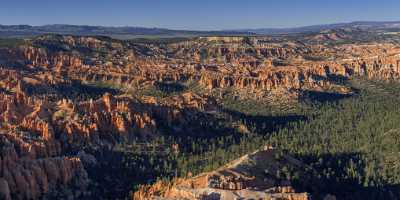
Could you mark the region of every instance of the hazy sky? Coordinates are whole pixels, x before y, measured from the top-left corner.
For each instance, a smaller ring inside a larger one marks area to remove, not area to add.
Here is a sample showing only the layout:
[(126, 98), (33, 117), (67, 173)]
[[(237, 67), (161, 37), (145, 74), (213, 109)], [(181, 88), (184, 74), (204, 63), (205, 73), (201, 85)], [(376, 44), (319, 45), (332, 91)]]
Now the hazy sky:
[(56, 24), (100, 25), (111, 26), (132, 26), (157, 27), (179, 29), (196, 29), (200, 30), (217, 29), (256, 28), (277, 27), (288, 27), (329, 23), (357, 21), (389, 21), (400, 20), (400, 0), (23, 0), (0, 0), (0, 24), (28, 24), (33, 25)]

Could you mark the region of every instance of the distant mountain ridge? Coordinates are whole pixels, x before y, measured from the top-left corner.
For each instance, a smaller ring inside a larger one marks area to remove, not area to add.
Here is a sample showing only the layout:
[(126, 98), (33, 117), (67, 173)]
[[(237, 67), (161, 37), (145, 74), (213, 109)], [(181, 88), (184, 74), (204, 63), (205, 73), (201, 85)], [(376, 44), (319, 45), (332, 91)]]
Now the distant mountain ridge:
[(400, 21), (354, 21), (356, 22), (343, 23), (325, 24), (305, 26), (289, 28), (270, 28), (248, 29), (243, 29), (231, 30), (234, 31), (251, 32), (257, 34), (284, 34), (297, 33), (314, 32), (318, 32), (329, 29), (343, 29), (348, 28), (352, 29), (375, 30), (381, 30), (396, 29), (400, 30)]
[(130, 26), (120, 27), (94, 26), (86, 25), (78, 25), (58, 24), (38, 26), (24, 25), (0, 25), (0, 37), (30, 37), (45, 34), (62, 34), (85, 35), (100, 35), (109, 36), (120, 39), (125, 39), (143, 37), (186, 37), (195, 36), (218, 35), (248, 35), (283, 34), (301, 33), (312, 32), (319, 32), (330, 29), (346, 29), (377, 30), (387, 30), (400, 31), (400, 21), (355, 21), (357, 22), (344, 23), (326, 24), (287, 28), (271, 28), (249, 29), (217, 30), (204, 31), (192, 30), (177, 30), (162, 28), (128, 27)]
[(55, 34), (62, 34), (85, 35), (98, 35), (111, 36), (117, 38), (133, 38), (143, 36), (172, 37), (202, 36), (205, 35), (236, 35), (253, 34), (249, 33), (240, 31), (207, 31), (185, 30), (176, 30), (161, 28), (130, 27), (112, 27), (100, 26), (78, 25), (56, 24), (51, 25), (36, 26), (26, 25), (0, 25), (0, 37), (26, 37), (52, 33)]

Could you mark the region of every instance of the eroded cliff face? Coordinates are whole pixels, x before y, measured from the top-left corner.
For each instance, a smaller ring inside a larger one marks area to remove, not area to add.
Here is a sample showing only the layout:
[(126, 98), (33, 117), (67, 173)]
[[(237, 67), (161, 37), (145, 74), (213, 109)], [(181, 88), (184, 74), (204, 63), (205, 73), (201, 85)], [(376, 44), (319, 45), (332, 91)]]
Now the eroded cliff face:
[[(25, 129), (35, 133), (39, 137), (47, 141), (50, 141), (63, 135), (68, 142), (73, 144), (80, 140), (88, 139), (91, 137), (97, 138), (100, 133), (107, 132), (113, 134), (125, 134), (129, 132), (141, 132), (145, 134), (149, 134), (156, 133), (156, 123), (153, 118), (155, 117), (167, 120), (184, 120), (182, 117), (186, 111), (190, 112), (190, 109), (203, 110), (208, 109), (216, 102), (208, 96), (200, 96), (189, 92), (167, 98), (166, 99), (158, 100), (153, 97), (142, 96), (140, 100), (128, 95), (114, 96), (109, 93), (105, 93), (99, 98), (76, 102), (71, 99), (59, 98), (52, 100), (47, 96), (31, 96), (24, 92), (22, 88), (24, 84), (30, 84), (22, 78), (17, 72), (12, 70), (3, 70), (3, 79), (0, 83), (4, 88), (5, 92), (0, 94), (0, 109), (1, 113), (0, 118), (3, 128), (11, 130), (21, 129)], [(32, 82), (42, 82), (37, 79)]]
[(185, 116), (195, 110), (205, 110), (214, 103), (209, 97), (202, 97), (191, 93), (187, 93), (160, 100), (150, 97), (143, 96), (142, 99), (136, 99), (131, 96), (114, 96), (109, 93), (104, 93), (100, 98), (77, 102), (71, 99), (59, 98), (52, 98), (46, 95), (41, 96), (29, 95), (24, 87), (33, 83), (38, 85), (51, 84), (44, 80), (34, 76), (26, 77), (14, 70), (2, 69), (0, 85), (2, 90), (0, 97), (0, 136), (1, 146), (0, 151), (1, 155), (0, 164), (0, 192), (8, 199), (36, 199), (60, 186), (70, 186), (75, 184), (79, 189), (74, 197), (87, 194), (86, 190), (89, 180), (86, 172), (78, 156), (64, 156), (68, 151), (79, 151), (83, 144), (109, 148), (116, 144), (118, 138), (126, 138), (142, 136), (153, 137), (159, 134), (156, 119), (164, 121), (178, 122), (184, 127), (185, 121)]
[[(103, 60), (106, 58), (92, 58), (91, 63), (82, 61), (83, 56), (78, 53), (65, 52), (51, 53), (42, 48), (30, 47), (22, 48), (24, 58), (30, 67), (51, 68), (57, 75), (65, 74), (74, 79), (92, 82), (110, 82), (123, 85), (151, 85), (158, 81), (196, 81), (201, 85), (209, 89), (234, 87), (232, 88), (260, 91), (269, 91), (281, 89), (323, 88), (332, 83), (331, 76), (342, 76), (346, 78), (356, 75), (366, 76), (370, 78), (395, 79), (399, 78), (398, 56), (400, 52), (399, 48), (391, 44), (345, 45), (330, 49), (326, 47), (316, 46), (307, 46), (294, 43), (282, 44), (270, 44), (261, 40), (251, 42), (253, 46), (243, 42), (223, 43), (222, 47), (208, 44), (200, 39), (198, 42), (188, 42), (181, 44), (174, 44), (170, 45), (172, 56), (164, 55), (163, 49), (151, 48), (152, 56), (132, 56), (138, 54), (122, 48), (110, 49), (110, 56), (115, 56), (110, 60)], [(201, 62), (198, 58), (206, 48), (205, 57)], [(46, 77), (52, 81), (55, 74)], [(90, 47), (90, 43), (84, 45), (86, 47)], [(71, 41), (67, 44), (76, 44)], [(311, 61), (309, 57), (316, 59)]]
[(1, 150), (0, 165), (1, 184), (0, 193), (6, 199), (38, 199), (44, 194), (52, 190), (57, 190), (59, 185), (70, 185), (79, 188), (73, 197), (78, 198), (86, 189), (88, 185), (88, 179), (87, 174), (79, 158), (78, 157), (60, 156), (59, 152), (61, 148), (60, 144), (56, 142), (42, 142), (31, 138), (27, 139), (27, 136), (22, 136), (14, 132), (2, 132), (0, 135)]

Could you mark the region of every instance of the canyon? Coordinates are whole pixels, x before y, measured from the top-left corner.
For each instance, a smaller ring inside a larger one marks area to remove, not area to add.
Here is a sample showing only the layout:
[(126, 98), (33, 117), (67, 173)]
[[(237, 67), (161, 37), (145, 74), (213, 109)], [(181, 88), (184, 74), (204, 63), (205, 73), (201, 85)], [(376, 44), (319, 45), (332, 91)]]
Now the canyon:
[[(138, 43), (101, 37), (58, 35), (44, 35), (24, 40), (23, 44), (13, 48), (0, 48), (0, 195), (6, 199), (38, 199), (53, 193), (61, 193), (63, 187), (67, 187), (66, 198), (79, 199), (94, 195), (90, 190), (91, 180), (87, 166), (96, 165), (97, 159), (90, 152), (102, 149), (113, 150), (120, 142), (153, 141), (167, 133), (182, 136), (204, 135), (192, 124), (209, 124), (214, 121), (205, 117), (218, 117), (218, 113), (225, 112), (219, 103), (225, 94), (232, 95), (237, 100), (257, 100), (279, 105), (285, 102), (299, 102), (306, 91), (314, 91), (348, 95), (355, 93), (354, 89), (340, 82), (358, 77), (388, 81), (397, 81), (400, 77), (400, 46), (389, 41), (336, 44), (324, 44), (306, 43), (299, 40), (261, 36), (220, 37), (216, 36), (192, 38), (183, 41), (159, 44)], [(206, 199), (212, 193), (223, 199), (229, 199), (234, 196), (273, 199), (309, 199), (309, 194), (295, 191), (284, 181), (273, 181), (249, 174), (233, 166), (193, 177), (178, 179), (167, 187), (158, 182), (146, 191), (140, 190), (134, 194), (137, 199), (149, 199), (153, 190), (163, 190), (166, 198)], [(264, 156), (257, 165), (272, 163), (272, 171), (288, 163), (297, 165), (301, 162), (289, 157), (280, 164), (274, 164), (274, 150), (266, 150), (240, 158), (257, 160), (259, 156)], [(345, 36), (332, 35), (322, 37), (318, 35), (314, 39), (320, 41), (342, 40)], [(240, 124), (241, 134), (250, 132), (248, 126)], [(186, 150), (175, 144), (168, 144), (177, 152)], [(199, 125), (206, 136), (218, 133), (208, 131)], [(210, 192), (204, 197), (203, 192)]]

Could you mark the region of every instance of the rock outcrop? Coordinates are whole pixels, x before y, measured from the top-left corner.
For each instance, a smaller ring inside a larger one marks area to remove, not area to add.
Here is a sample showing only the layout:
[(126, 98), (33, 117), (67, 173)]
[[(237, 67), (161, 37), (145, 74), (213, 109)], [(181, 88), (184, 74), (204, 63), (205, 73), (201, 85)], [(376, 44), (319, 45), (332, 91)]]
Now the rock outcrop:
[[(216, 199), (225, 200), (238, 198), (253, 199), (267, 199), (308, 200), (310, 196), (306, 193), (298, 193), (290, 186), (290, 182), (286, 180), (281, 180), (273, 175), (284, 166), (291, 166), (301, 168), (302, 163), (292, 157), (286, 156), (278, 161), (275, 157), (275, 150), (267, 149), (266, 150), (258, 151), (240, 158), (215, 171), (204, 173), (192, 178), (182, 179), (176, 179), (170, 182), (164, 182), (160, 181), (150, 186), (142, 186), (134, 195), (134, 200), (145, 199), (200, 199)], [(264, 173), (268, 170), (268, 174)]]
[(42, 143), (35, 141), (25, 141), (14, 133), (0, 133), (0, 140), (1, 147), (0, 158), (0, 194), (9, 199), (37, 199), (46, 193), (52, 190), (56, 190), (58, 185), (65, 185), (70, 184), (78, 187), (81, 191), (85, 191), (88, 184), (88, 179), (87, 174), (79, 158), (75, 157), (55, 156), (49, 156), (49, 154), (57, 154), (51, 150), (55, 144), (47, 143)]

